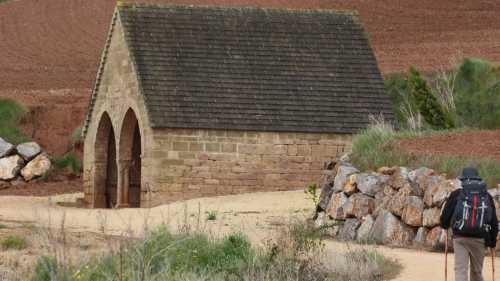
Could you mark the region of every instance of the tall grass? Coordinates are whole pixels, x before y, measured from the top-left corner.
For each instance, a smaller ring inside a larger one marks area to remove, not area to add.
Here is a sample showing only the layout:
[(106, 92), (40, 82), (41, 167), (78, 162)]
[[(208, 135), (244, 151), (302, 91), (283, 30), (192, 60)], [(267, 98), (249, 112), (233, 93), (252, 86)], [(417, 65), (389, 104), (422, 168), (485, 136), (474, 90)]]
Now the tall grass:
[(405, 138), (418, 137), (444, 133), (443, 132), (429, 131), (420, 132), (410, 131), (396, 131), (389, 125), (382, 122), (373, 125), (353, 138), (352, 164), (363, 170), (375, 170), (384, 166), (404, 166), (412, 168), (416, 168), (424, 166), (445, 174), (450, 177), (455, 177), (459, 175), (464, 167), (472, 164), (476, 166), (489, 187), (495, 187), (500, 179), (500, 162), (492, 159), (476, 158), (471, 158), (456, 156), (432, 155), (417, 155), (408, 153), (402, 150), (398, 145), (398, 141)]
[[(313, 222), (293, 221), (285, 224), (272, 240), (268, 240), (264, 247), (253, 248), (245, 235), (238, 233), (226, 235), (218, 238), (199, 232), (188, 232), (172, 233), (163, 225), (142, 239), (132, 239), (120, 244), (119, 249), (77, 264), (62, 264), (60, 258), (45, 256), (39, 258), (35, 267), (33, 281), (100, 281), (130, 281), (134, 280), (153, 281), (159, 280), (188, 281), (225, 281), (229, 280), (240, 281), (286, 281), (290, 280), (303, 281), (366, 281), (387, 280), (388, 274), (398, 270), (394, 263), (372, 250), (367, 250), (368, 258), (360, 259), (359, 255), (351, 251), (335, 253), (339, 257), (345, 256), (343, 266), (325, 263), (323, 235), (322, 230), (314, 228)], [(353, 255), (358, 258), (353, 260)]]
[(17, 144), (28, 140), (21, 132), (18, 127), (19, 122), (26, 113), (26, 109), (22, 106), (13, 100), (9, 99), (0, 99), (0, 137), (12, 143)]

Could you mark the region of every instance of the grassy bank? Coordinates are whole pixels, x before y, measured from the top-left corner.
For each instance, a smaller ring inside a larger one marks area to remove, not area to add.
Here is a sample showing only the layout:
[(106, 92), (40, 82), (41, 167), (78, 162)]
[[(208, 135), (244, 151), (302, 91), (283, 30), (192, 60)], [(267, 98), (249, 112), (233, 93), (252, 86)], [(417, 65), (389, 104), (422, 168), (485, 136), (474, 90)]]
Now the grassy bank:
[(108, 251), (105, 255), (70, 264), (58, 256), (42, 256), (38, 260), (31, 280), (41, 281), (124, 280), (139, 280), (150, 281), (154, 280), (193, 281), (204, 280), (275, 281), (295, 280), (312, 281), (344, 281), (389, 280), (399, 273), (400, 267), (395, 261), (387, 259), (373, 249), (358, 249), (336, 254), (337, 263), (326, 263), (322, 231), (314, 228), (312, 224), (297, 221), (284, 226), (274, 239), (267, 241), (264, 247), (254, 248), (244, 234), (238, 233), (216, 238), (197, 232), (188, 232), (172, 233), (165, 227), (161, 227), (150, 233), (143, 239), (123, 239), (119, 246)]
[(435, 134), (439, 134), (450, 133), (450, 131), (425, 131), (421, 132), (407, 131), (396, 131), (386, 124), (382, 123), (378, 123), (354, 137), (353, 144), (352, 163), (361, 170), (375, 170), (384, 166), (404, 166), (412, 168), (416, 168), (424, 166), (445, 174), (449, 177), (455, 177), (459, 175), (464, 167), (472, 164), (478, 168), (481, 175), (487, 183), (489, 187), (495, 187), (500, 177), (500, 162), (492, 159), (471, 158), (456, 156), (428, 155), (417, 155), (408, 153), (402, 150), (398, 145), (398, 141), (404, 138), (409, 138), (427, 136)]

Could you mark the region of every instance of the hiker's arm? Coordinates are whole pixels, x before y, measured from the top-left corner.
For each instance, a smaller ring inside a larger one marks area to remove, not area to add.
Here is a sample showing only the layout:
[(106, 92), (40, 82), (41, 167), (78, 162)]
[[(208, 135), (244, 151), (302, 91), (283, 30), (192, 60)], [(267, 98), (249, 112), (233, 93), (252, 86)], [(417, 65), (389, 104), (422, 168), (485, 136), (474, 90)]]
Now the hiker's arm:
[(498, 233), (498, 220), (496, 214), (496, 210), (493, 198), (491, 197), (490, 196), (491, 201), (491, 205), (493, 210), (493, 214), (492, 219), (490, 223), (491, 227), (489, 235), (489, 241), (486, 241), (486, 246), (492, 248), (496, 248), (496, 244), (497, 240), (496, 240)]
[(446, 201), (440, 217), (440, 226), (444, 229), (448, 229), (450, 226), (451, 221), (455, 207), (456, 203), (457, 192), (455, 191), (451, 193), (449, 197)]

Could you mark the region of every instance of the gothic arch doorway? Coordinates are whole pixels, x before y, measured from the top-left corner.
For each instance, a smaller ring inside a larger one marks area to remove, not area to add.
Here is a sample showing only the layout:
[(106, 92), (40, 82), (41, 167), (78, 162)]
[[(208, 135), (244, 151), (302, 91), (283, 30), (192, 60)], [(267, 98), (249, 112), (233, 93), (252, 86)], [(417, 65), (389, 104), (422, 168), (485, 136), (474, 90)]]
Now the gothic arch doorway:
[(94, 208), (112, 208), (116, 206), (117, 202), (117, 198), (118, 174), (116, 158), (116, 149), (115, 136), (111, 120), (108, 114), (104, 112), (100, 119), (97, 131), (95, 144), (94, 173)]
[(134, 207), (140, 207), (141, 195), (141, 169), (142, 165), (141, 156), (142, 152), (141, 133), (138, 121), (136, 115), (132, 109), (129, 109), (126, 114), (124, 119), (120, 136), (119, 158), (121, 186), (121, 202), (123, 206)]

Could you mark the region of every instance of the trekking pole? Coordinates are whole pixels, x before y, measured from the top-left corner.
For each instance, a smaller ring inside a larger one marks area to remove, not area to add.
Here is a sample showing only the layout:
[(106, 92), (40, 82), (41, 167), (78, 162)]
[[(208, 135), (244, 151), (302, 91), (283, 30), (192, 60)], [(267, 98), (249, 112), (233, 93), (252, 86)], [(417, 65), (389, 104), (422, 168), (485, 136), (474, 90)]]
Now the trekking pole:
[(495, 281), (495, 258), (496, 250), (495, 248), (491, 248), (492, 254), (492, 281)]
[(449, 231), (445, 230), (445, 281), (449, 280), (448, 279), (448, 232)]

